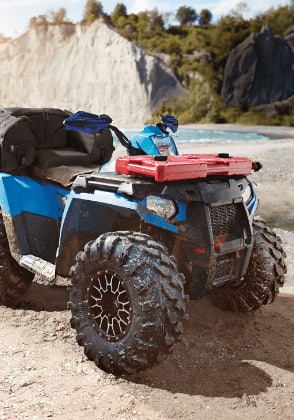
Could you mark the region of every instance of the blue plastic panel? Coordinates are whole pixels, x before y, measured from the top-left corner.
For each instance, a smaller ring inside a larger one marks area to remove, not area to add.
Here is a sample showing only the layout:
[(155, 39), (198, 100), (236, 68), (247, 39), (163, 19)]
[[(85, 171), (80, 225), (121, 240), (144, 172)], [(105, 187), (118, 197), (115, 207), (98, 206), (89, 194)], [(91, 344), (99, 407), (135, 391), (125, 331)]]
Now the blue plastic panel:
[(68, 195), (69, 191), (53, 184), (37, 181), (25, 176), (16, 176), (5, 173), (0, 173), (0, 206), (3, 212), (9, 216), (13, 217), (18, 215), (23, 212), (28, 212), (53, 218), (57, 220), (61, 218), (63, 211), (61, 197), (65, 197)]

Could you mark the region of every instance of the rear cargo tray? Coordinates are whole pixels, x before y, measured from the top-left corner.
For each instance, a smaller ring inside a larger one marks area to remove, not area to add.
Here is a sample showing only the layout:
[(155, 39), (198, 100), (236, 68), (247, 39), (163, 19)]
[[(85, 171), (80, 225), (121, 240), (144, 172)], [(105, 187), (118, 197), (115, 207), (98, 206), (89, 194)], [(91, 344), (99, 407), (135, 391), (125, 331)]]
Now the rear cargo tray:
[(116, 172), (133, 176), (144, 176), (153, 178), (157, 182), (171, 181), (188, 179), (205, 178), (210, 175), (222, 175), (227, 176), (249, 174), (255, 166), (255, 162), (253, 162), (249, 159), (244, 157), (231, 157), (226, 154), (184, 154), (177, 156), (151, 156), (147, 155), (118, 157), (116, 160)]

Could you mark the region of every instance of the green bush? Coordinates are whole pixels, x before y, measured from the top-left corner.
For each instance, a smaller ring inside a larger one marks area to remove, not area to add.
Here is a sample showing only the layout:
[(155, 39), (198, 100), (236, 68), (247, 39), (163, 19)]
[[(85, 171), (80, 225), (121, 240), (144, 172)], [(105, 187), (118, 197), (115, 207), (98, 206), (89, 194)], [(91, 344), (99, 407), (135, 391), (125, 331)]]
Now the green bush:
[(175, 115), (180, 120), (181, 124), (196, 123), (201, 121), (208, 117), (209, 113), (211, 113), (213, 109), (213, 94), (211, 90), (209, 85), (202, 80), (194, 80), (190, 88), (189, 94), (180, 98), (173, 99), (168, 101), (153, 114), (154, 116), (165, 112), (169, 112)]
[(255, 109), (250, 109), (248, 112), (242, 113), (239, 116), (236, 121), (237, 123), (245, 125), (264, 125), (281, 126), (279, 125), (289, 126), (293, 125), (294, 121), (294, 117), (287, 115), (281, 115), (277, 114), (273, 115), (267, 115), (263, 112), (254, 110)]

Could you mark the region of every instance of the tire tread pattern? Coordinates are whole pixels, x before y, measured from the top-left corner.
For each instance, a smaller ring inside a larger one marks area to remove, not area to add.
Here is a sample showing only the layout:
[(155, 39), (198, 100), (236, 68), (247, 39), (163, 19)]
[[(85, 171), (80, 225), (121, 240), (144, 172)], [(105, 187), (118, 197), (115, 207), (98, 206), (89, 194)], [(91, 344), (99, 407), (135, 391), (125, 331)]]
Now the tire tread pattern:
[(287, 271), (285, 262), (286, 254), (283, 248), (281, 238), (266, 223), (262, 218), (256, 217), (253, 222), (253, 226), (255, 237), (252, 254), (244, 281), (235, 287), (231, 284), (226, 284), (213, 290), (211, 294), (212, 300), (214, 304), (224, 310), (228, 310), (238, 312), (246, 312), (256, 310), (262, 306), (273, 302), (279, 292), (279, 288), (284, 284), (284, 277)]
[[(85, 353), (90, 360), (94, 360), (98, 367), (108, 372), (116, 374), (129, 374), (153, 366), (163, 354), (169, 353), (172, 346), (183, 337), (183, 323), (186, 318), (186, 304), (183, 286), (183, 275), (178, 272), (174, 258), (170, 258), (164, 245), (156, 242), (148, 235), (138, 232), (124, 231), (106, 233), (85, 246), (83, 251), (78, 254), (75, 266), (71, 268), (72, 287), (69, 306), (72, 312), (71, 326), (76, 329), (78, 344), (84, 347)], [(90, 283), (91, 273), (109, 268), (113, 269), (126, 280), (131, 291), (136, 309), (133, 314), (134, 319), (130, 328), (134, 330), (127, 334), (121, 341), (109, 344), (97, 334), (91, 322), (85, 296)]]

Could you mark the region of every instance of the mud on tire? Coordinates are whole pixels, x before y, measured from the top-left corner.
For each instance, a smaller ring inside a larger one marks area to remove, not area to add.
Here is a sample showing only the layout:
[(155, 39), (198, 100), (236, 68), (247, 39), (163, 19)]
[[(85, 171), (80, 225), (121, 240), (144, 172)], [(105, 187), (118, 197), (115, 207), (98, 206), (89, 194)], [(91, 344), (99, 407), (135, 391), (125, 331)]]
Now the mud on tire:
[(16, 261), (10, 256), (9, 246), (1, 213), (0, 214), (0, 303), (11, 306), (15, 306), (18, 302), (19, 298), (28, 290), (31, 285), (34, 275), (18, 265)]
[(76, 264), (71, 270), (72, 285), (69, 306), (72, 312), (71, 326), (76, 329), (78, 344), (84, 347), (84, 352), (89, 359), (94, 361), (99, 368), (115, 374), (128, 374), (151, 367), (162, 355), (168, 353), (175, 342), (181, 340), (183, 333), (183, 322), (186, 317), (186, 307), (183, 289), (184, 276), (178, 272), (174, 257), (168, 257), (166, 248), (145, 234), (130, 232), (105, 233), (94, 241), (90, 241), (78, 255)]
[(214, 304), (224, 310), (240, 312), (246, 312), (258, 309), (263, 305), (273, 302), (279, 291), (279, 287), (283, 285), (284, 281), (284, 276), (287, 271), (285, 261), (286, 254), (283, 248), (281, 239), (265, 222), (262, 218), (256, 217), (253, 223), (254, 234), (255, 236), (252, 255), (249, 264), (247, 272), (243, 281), (237, 285), (231, 284), (227, 284), (213, 290), (211, 296)]

